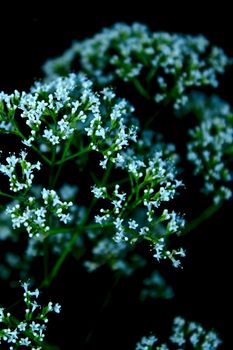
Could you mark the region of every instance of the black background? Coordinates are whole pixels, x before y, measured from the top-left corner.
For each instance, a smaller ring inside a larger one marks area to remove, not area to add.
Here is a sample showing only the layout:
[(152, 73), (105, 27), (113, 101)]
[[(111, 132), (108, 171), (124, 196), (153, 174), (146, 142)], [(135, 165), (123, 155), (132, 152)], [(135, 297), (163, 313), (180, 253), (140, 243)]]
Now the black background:
[[(123, 280), (113, 291), (109, 308), (103, 309), (102, 305), (108, 296), (108, 292), (114, 282), (108, 271), (100, 271), (95, 275), (87, 276), (81, 268), (74, 271), (74, 265), (69, 261), (50, 291), (63, 305), (63, 312), (59, 321), (54, 321), (51, 327), (51, 338), (53, 342), (62, 344), (62, 349), (133, 349), (135, 343), (143, 333), (152, 332), (166, 334), (163, 329), (169, 326), (173, 316), (178, 314), (203, 323), (207, 328), (212, 326), (218, 330), (224, 342), (222, 349), (231, 349), (232, 299), (232, 289), (230, 285), (232, 278), (231, 266), (232, 252), (231, 242), (232, 228), (232, 201), (230, 201), (211, 219), (182, 240), (188, 252), (183, 270), (169, 272), (164, 267), (164, 272), (175, 291), (176, 295), (174, 301), (157, 303), (140, 307), (134, 294), (134, 287)], [(203, 9), (203, 5), (193, 1), (185, 5), (177, 4), (172, 6), (167, 3), (141, 1), (140, 4), (121, 2), (109, 2), (105, 4), (99, 2), (94, 5), (87, 1), (70, 3), (65, 1), (57, 5), (33, 1), (33, 5), (20, 4), (17, 9), (13, 3), (1, 10), (0, 31), (0, 89), (9, 92), (15, 89), (28, 89), (34, 80), (42, 76), (40, 68), (47, 58), (58, 55), (68, 48), (72, 40), (85, 38), (91, 36), (105, 26), (109, 26), (119, 21), (130, 23), (137, 21), (150, 25), (150, 29), (194, 34), (201, 33), (205, 35), (214, 43), (224, 48), (228, 55), (233, 56), (232, 29), (231, 11), (221, 2)], [(232, 74), (225, 79), (224, 96), (232, 103)], [(90, 329), (94, 329), (90, 343), (84, 344)]]

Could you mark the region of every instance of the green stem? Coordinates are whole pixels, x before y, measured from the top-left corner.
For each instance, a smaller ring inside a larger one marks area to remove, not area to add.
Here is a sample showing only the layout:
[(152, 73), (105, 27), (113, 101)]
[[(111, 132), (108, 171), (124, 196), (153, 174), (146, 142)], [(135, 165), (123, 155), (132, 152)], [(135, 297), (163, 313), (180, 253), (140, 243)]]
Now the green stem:
[(152, 67), (152, 68), (147, 75), (146, 78), (147, 83), (151, 83), (150, 82), (155, 75), (158, 69), (158, 67)]
[(107, 168), (106, 172), (105, 173), (101, 182), (101, 183), (103, 187), (106, 183), (109, 177), (113, 167), (113, 163), (111, 162)]
[(133, 78), (135, 79), (132, 79), (132, 81), (134, 85), (137, 90), (142, 96), (148, 100), (150, 100), (151, 99), (149, 94), (146, 90), (142, 85), (138, 79), (137, 78)]
[(151, 124), (159, 115), (164, 109), (165, 108), (167, 107), (172, 99), (172, 96), (168, 96), (164, 101), (161, 108), (154, 113), (147, 121), (144, 125), (144, 129), (150, 128), (149, 127)]
[(111, 183), (106, 186), (107, 188), (111, 188), (116, 186), (115, 185), (126, 183), (130, 181), (129, 178), (130, 177), (125, 177), (124, 179), (118, 180)]
[(54, 173), (55, 160), (56, 156), (56, 146), (54, 146), (52, 150), (52, 157), (50, 163), (51, 168), (50, 166), (49, 182), (49, 187), (53, 187)]
[(93, 229), (108, 227), (113, 227), (114, 225), (113, 223), (109, 222), (108, 223), (102, 224), (92, 224), (85, 226), (83, 226), (83, 228), (84, 230)]
[(18, 197), (11, 195), (4, 192), (0, 191), (0, 195), (8, 198), (15, 199)]
[(212, 205), (202, 212), (201, 215), (194, 219), (189, 223), (187, 224), (186, 228), (182, 231), (181, 235), (184, 235), (192, 231), (198, 227), (201, 224), (208, 219), (221, 208), (222, 204), (216, 205), (217, 204), (212, 204)]
[(226, 147), (225, 152), (227, 155), (231, 155), (232, 157), (233, 151), (233, 145)]
[[(43, 253), (44, 271), (44, 280), (47, 280), (48, 276), (49, 260), (49, 248), (48, 237), (45, 237), (44, 241), (43, 242)], [(54, 165), (56, 157), (56, 146), (53, 146), (52, 151), (52, 157), (50, 162), (51, 166), (50, 165), (49, 182), (49, 187), (52, 188), (53, 188), (54, 176)], [(49, 224), (49, 226), (52, 226), (52, 217), (50, 213)]]
[[(65, 248), (53, 267), (51, 273), (44, 279), (42, 283), (42, 287), (45, 286), (49, 286), (54, 279), (57, 275), (63, 263), (68, 255), (72, 249), (74, 244), (76, 243), (78, 235), (82, 232), (87, 229), (100, 227), (105, 225), (98, 225), (96, 224), (85, 226), (90, 216), (90, 214), (97, 200), (98, 199), (94, 198), (93, 199), (89, 208), (81, 224), (77, 229), (77, 230), (73, 235), (71, 239), (67, 244)], [(110, 163), (103, 177), (102, 184), (104, 185), (109, 177), (112, 169), (113, 165), (114, 164)], [(105, 226), (111, 226), (113, 225), (109, 223)]]
[[(31, 145), (31, 148), (44, 160), (47, 164), (51, 165), (51, 163), (49, 159), (44, 155), (43, 155), (41, 151), (37, 149), (34, 145)], [(25, 137), (19, 129), (17, 124), (14, 120), (14, 125), (17, 130), (13, 133), (18, 136), (23, 140), (25, 140), (26, 137)]]
[(59, 164), (58, 164), (59, 166), (57, 171), (54, 177), (53, 183), (53, 187), (55, 185), (60, 174), (65, 158), (70, 146), (72, 142), (72, 138), (69, 138), (71, 139), (67, 142), (63, 152), (62, 157)]
[(49, 286), (54, 279), (57, 275), (63, 263), (68, 255), (72, 249), (74, 244), (76, 243), (79, 233), (83, 231), (84, 226), (83, 226), (87, 221), (92, 208), (94, 206), (95, 202), (96, 199), (94, 198), (86, 215), (83, 220), (82, 224), (77, 229), (76, 233), (73, 233), (73, 235), (70, 241), (67, 243), (66, 248), (65, 248), (53, 267), (51, 272), (48, 277), (44, 279), (41, 286)]
[(48, 231), (49, 236), (57, 234), (68, 233), (66, 232), (70, 233), (72, 230), (73, 232), (73, 228), (69, 227), (60, 227), (62, 228), (58, 228), (49, 230), (49, 233)]
[[(85, 230), (91, 229), (95, 229), (107, 227), (111, 227), (115, 225), (114, 224), (110, 222), (106, 222), (108, 223), (101, 224), (97, 224), (83, 225), (79, 226), (80, 231)], [(73, 228), (65, 227), (63, 228), (61, 228), (53, 229), (49, 231), (49, 235), (53, 235), (67, 233), (67, 232), (69, 233), (73, 231)]]
[(111, 300), (113, 294), (113, 290), (116, 288), (119, 283), (122, 276), (121, 274), (117, 273), (116, 275), (113, 283), (108, 290), (108, 292), (101, 306), (99, 311), (94, 320), (92, 323), (92, 328), (89, 332), (86, 338), (84, 343), (85, 345), (89, 343), (96, 329), (96, 327), (99, 321), (100, 316), (105, 310), (108, 306)]
[(85, 148), (78, 152), (70, 156), (65, 159), (62, 159), (56, 162), (55, 164), (58, 165), (73, 159), (79, 156), (89, 152), (90, 150), (90, 148), (88, 147), (86, 148)]
[(49, 286), (58, 273), (62, 264), (71, 250), (77, 239), (79, 232), (78, 230), (73, 236), (71, 240), (70, 240), (60, 256), (53, 267), (51, 272), (47, 278), (46, 277), (42, 283), (42, 287), (45, 286)]
[(43, 155), (41, 151), (37, 149), (33, 144), (32, 146), (31, 146), (34, 151), (48, 164), (51, 165), (51, 161), (44, 155)]
[(160, 114), (161, 110), (159, 110), (155, 112), (146, 122), (144, 126), (144, 129), (148, 129), (150, 125), (159, 114)]
[(47, 236), (44, 240), (43, 245), (43, 254), (44, 270), (44, 279), (47, 280), (48, 276), (48, 259), (49, 261), (48, 256), (48, 240)]

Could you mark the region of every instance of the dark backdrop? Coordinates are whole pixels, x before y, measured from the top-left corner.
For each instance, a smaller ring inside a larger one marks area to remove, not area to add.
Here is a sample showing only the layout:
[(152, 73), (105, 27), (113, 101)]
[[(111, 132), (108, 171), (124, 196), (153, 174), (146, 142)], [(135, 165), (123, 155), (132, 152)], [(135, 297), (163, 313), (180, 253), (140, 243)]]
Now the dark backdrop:
[[(173, 316), (177, 314), (202, 322), (207, 327), (214, 326), (219, 332), (224, 341), (223, 349), (231, 349), (232, 289), (230, 285), (232, 277), (231, 266), (232, 202), (228, 202), (214, 217), (183, 240), (188, 252), (183, 271), (165, 272), (176, 293), (175, 299), (170, 302), (156, 303), (139, 307), (133, 288), (124, 281), (113, 291), (109, 308), (103, 311), (102, 307), (113, 282), (111, 275), (106, 271), (100, 271), (95, 275), (88, 277), (82, 269), (75, 270), (71, 260), (50, 292), (64, 304), (62, 316), (55, 330), (52, 324), (51, 337), (54, 342), (58, 341), (63, 344), (63, 349), (133, 349), (133, 345), (144, 332), (151, 331), (163, 333), (163, 328), (168, 326)], [(81, 39), (92, 35), (105, 26), (109, 26), (118, 21), (130, 22), (137, 21), (148, 24), (151, 29), (195, 34), (200, 33), (204, 34), (214, 43), (223, 47), (229, 55), (233, 56), (231, 12), (222, 2), (205, 9), (194, 1), (182, 6), (177, 4), (172, 6), (166, 3), (141, 1), (137, 4), (115, 1), (105, 5), (99, 2), (94, 5), (87, 1), (70, 3), (66, 1), (48, 8), (51, 4), (33, 1), (33, 5), (20, 4), (17, 9), (13, 3), (1, 10), (0, 29), (0, 89), (9, 92), (15, 89), (28, 89), (35, 79), (41, 76), (40, 68), (46, 59), (61, 53), (68, 47), (73, 39)], [(226, 81), (226, 96), (232, 103), (232, 74)], [(89, 344), (81, 346), (88, 335), (89, 328), (94, 330)]]

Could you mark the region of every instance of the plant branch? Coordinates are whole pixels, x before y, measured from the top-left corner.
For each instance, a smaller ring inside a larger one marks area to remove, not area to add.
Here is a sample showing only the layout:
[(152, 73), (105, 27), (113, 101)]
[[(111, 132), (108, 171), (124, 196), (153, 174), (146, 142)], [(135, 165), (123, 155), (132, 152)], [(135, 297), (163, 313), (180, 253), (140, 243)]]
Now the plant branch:
[(208, 219), (218, 211), (222, 206), (222, 204), (216, 205), (217, 204), (213, 204), (210, 206), (201, 213), (201, 215), (189, 222), (186, 227), (182, 232), (181, 235), (185, 235), (195, 229), (205, 221)]

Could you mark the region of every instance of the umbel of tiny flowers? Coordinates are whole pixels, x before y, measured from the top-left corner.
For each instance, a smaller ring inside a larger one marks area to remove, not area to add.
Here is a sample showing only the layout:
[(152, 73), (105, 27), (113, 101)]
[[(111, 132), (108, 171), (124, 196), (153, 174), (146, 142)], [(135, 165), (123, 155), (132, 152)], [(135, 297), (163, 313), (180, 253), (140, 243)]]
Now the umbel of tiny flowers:
[(212, 195), (214, 203), (219, 204), (225, 199), (229, 199), (233, 194), (229, 185), (232, 180), (233, 128), (233, 114), (230, 105), (215, 95), (209, 97), (200, 93), (193, 93), (190, 98), (182, 114), (192, 113), (196, 116), (198, 124), (193, 128), (189, 130), (190, 139), (187, 145), (187, 157), (189, 161), (193, 163), (195, 175), (202, 175), (204, 179), (203, 192)]
[(38, 289), (34, 290), (30, 289), (29, 283), (25, 282), (22, 285), (24, 292), (23, 296), (24, 298), (25, 308), (24, 317), (20, 320), (3, 308), (0, 308), (0, 344), (8, 344), (8, 350), (14, 350), (20, 348), (23, 346), (29, 349), (34, 350), (50, 349), (46, 346), (45, 339), (45, 333), (48, 321), (48, 314), (52, 312), (60, 313), (61, 307), (58, 303), (55, 304), (50, 302), (45, 306), (40, 305), (38, 302), (38, 298), (40, 293)]
[(169, 338), (169, 343), (159, 343), (158, 339), (154, 335), (146, 336), (142, 337), (141, 341), (137, 343), (135, 350), (164, 350), (175, 349), (179, 350), (188, 348), (189, 349), (194, 349), (213, 350), (218, 349), (221, 344), (221, 341), (218, 336), (216, 332), (212, 330), (207, 332), (199, 323), (193, 322), (188, 322), (184, 319), (180, 317), (176, 317), (173, 322), (172, 334)]
[(46, 235), (50, 229), (49, 224), (49, 217), (54, 216), (61, 222), (65, 223), (65, 224), (69, 222), (72, 216), (67, 212), (70, 206), (72, 206), (72, 202), (61, 201), (57, 193), (53, 190), (46, 190), (44, 187), (41, 192), (42, 199), (43, 201), (43, 205), (39, 205), (37, 198), (30, 196), (26, 204), (21, 202), (10, 206), (7, 208), (6, 213), (10, 215), (12, 222), (13, 229), (22, 227), (26, 230), (30, 237), (36, 236), (38, 237)]
[[(35, 164), (31, 164), (30, 162), (26, 160), (27, 153), (23, 150), (17, 158), (15, 154), (14, 154), (6, 158), (7, 163), (6, 165), (2, 164), (0, 164), (0, 172), (9, 177), (10, 186), (10, 190), (17, 192), (26, 189), (26, 190), (30, 188), (32, 184), (32, 181), (34, 177), (33, 170), (35, 169), (40, 170), (40, 165), (41, 165), (39, 161)], [(22, 180), (20, 180), (15, 168), (19, 165), (21, 169), (21, 174)]]
[[(121, 83), (134, 85), (135, 93), (139, 92), (148, 101), (154, 100), (154, 111), (152, 116), (143, 116), (146, 126), (159, 117), (163, 108), (159, 105), (166, 106), (171, 103), (178, 110), (193, 100), (189, 93), (194, 89), (200, 89), (206, 86), (214, 88), (218, 87), (218, 75), (224, 73), (226, 67), (233, 62), (225, 55), (222, 49), (211, 45), (207, 39), (201, 35), (195, 36), (180, 34), (171, 34), (163, 32), (151, 32), (147, 26), (137, 23), (130, 25), (119, 23), (110, 28), (106, 28), (91, 38), (86, 40), (74, 42), (70, 48), (59, 57), (47, 61), (43, 67), (47, 79), (52, 79), (56, 76), (68, 75), (70, 71), (82, 70), (100, 86), (104, 86), (110, 83), (117, 86)], [(195, 175), (200, 174), (204, 177), (203, 193), (213, 195), (215, 204), (219, 204), (225, 199), (230, 199), (231, 191), (227, 183), (231, 178), (228, 165), (230, 136), (232, 125), (231, 117), (222, 116), (216, 114), (215, 122), (197, 119), (196, 129), (190, 132), (193, 141), (189, 142), (188, 158), (195, 166)], [(212, 104), (208, 109), (212, 108), (214, 113), (215, 108)], [(200, 99), (195, 95), (197, 105)], [(212, 135), (207, 141), (207, 135)], [(181, 131), (178, 126), (177, 133)]]
[(130, 25), (119, 23), (110, 28), (106, 28), (91, 38), (83, 41), (77, 41), (60, 57), (48, 60), (43, 67), (47, 77), (51, 79), (58, 75), (67, 75), (70, 71), (81, 70), (101, 85), (116, 83), (120, 80), (134, 85), (138, 92), (148, 99), (152, 98), (158, 103), (171, 101), (177, 109), (187, 101), (187, 94), (191, 88), (209, 85), (214, 87), (218, 85), (217, 75), (222, 74), (230, 61), (221, 49), (210, 45), (209, 41), (201, 35), (195, 36), (180, 34), (171, 34), (164, 32), (151, 32), (147, 26), (137, 23)]
[[(168, 249), (168, 237), (179, 232), (184, 227), (184, 219), (173, 210), (169, 210), (164, 206), (174, 198), (178, 188), (182, 186), (182, 182), (176, 178), (174, 150), (169, 146), (154, 147), (149, 141), (138, 137), (139, 121), (131, 115), (134, 109), (123, 99), (118, 99), (111, 89), (105, 88), (98, 93), (93, 91), (92, 84), (83, 74), (71, 74), (66, 78), (59, 77), (49, 83), (36, 83), (29, 93), (17, 93), (13, 96), (2, 95), (2, 104), (4, 111), (2, 118), (7, 123), (11, 123), (12, 127), (5, 130), (6, 133), (15, 135), (21, 139), (23, 144), (27, 146), (29, 152), (38, 153), (45, 166), (62, 166), (69, 160), (79, 159), (92, 152), (101, 156), (98, 171), (94, 170), (96, 174), (104, 172), (105, 184), (95, 176), (91, 190), (94, 194), (93, 211), (96, 209), (97, 200), (101, 199), (104, 206), (100, 209), (99, 214), (93, 212), (96, 225), (87, 228), (89, 237), (93, 229), (102, 231), (104, 235), (114, 240), (116, 245), (122, 245), (118, 252), (123, 249), (122, 242), (132, 245), (143, 240), (147, 241), (155, 252), (154, 256), (157, 260), (169, 258), (176, 268), (180, 265), (180, 258), (185, 255), (184, 250)], [(21, 201), (19, 196), (8, 208), (7, 212), (11, 217), (13, 228), (26, 230), (30, 237), (46, 238), (48, 243), (54, 245), (54, 239), (49, 237), (51, 229), (49, 222), (53, 216), (53, 230), (55, 235), (61, 233), (56, 219), (71, 226), (66, 232), (75, 230), (76, 234), (71, 239), (73, 243), (70, 247), (70, 252), (74, 248), (78, 237), (83, 231), (89, 217), (85, 217), (77, 227), (77, 217), (78, 209), (73, 202), (61, 201), (55, 190), (42, 188), (40, 194), (41, 198), (30, 195), (27, 201)], [(31, 130), (27, 140), (14, 117), (14, 113), (17, 109), (21, 112), (20, 117)], [(121, 172), (124, 177), (124, 188), (128, 189), (123, 191), (118, 183), (114, 185), (107, 180), (113, 176), (113, 170)], [(49, 187), (54, 186), (59, 173), (59, 167), (54, 179), (50, 176)], [(74, 209), (73, 214), (67, 212), (72, 205)], [(150, 152), (143, 152), (145, 148), (150, 148)], [(135, 219), (140, 211), (140, 220)], [(61, 147), (64, 143), (63, 153)], [(86, 159), (83, 164), (87, 163)]]

